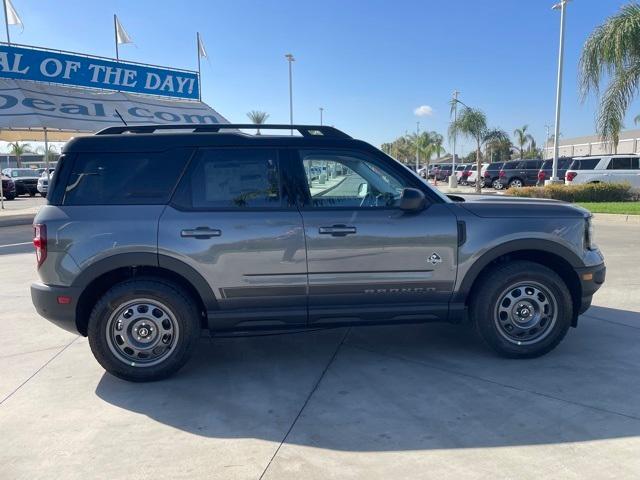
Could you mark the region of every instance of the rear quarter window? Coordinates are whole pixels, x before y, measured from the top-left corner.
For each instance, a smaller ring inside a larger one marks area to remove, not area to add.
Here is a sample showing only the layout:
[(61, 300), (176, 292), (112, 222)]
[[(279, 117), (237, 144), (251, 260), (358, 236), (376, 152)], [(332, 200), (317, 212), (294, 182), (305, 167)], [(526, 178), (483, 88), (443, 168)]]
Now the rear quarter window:
[(173, 149), (162, 152), (108, 153), (78, 153), (67, 181), (64, 193), (63, 205), (145, 205), (162, 204), (167, 202), (184, 168), (190, 153), (188, 149)]
[(593, 170), (601, 160), (600, 158), (591, 158), (587, 159), (579, 159), (573, 160), (568, 170)]

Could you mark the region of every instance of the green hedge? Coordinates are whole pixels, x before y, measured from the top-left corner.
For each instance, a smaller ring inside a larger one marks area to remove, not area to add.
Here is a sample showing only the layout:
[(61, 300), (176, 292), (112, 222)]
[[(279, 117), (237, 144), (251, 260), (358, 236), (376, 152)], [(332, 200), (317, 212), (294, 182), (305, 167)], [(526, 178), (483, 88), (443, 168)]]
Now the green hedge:
[(639, 192), (633, 190), (629, 184), (625, 183), (592, 183), (594, 184), (572, 185), (564, 185), (560, 184), (541, 187), (531, 187), (511, 188), (506, 191), (506, 194), (518, 197), (524, 197), (541, 198), (561, 200), (569, 202), (621, 202), (638, 200), (640, 196)]

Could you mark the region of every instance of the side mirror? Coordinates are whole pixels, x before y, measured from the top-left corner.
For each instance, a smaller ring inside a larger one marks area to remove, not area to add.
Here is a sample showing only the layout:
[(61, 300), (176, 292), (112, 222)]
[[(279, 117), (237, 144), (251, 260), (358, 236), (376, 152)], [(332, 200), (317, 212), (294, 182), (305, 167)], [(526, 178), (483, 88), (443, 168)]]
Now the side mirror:
[(361, 183), (358, 188), (358, 197), (360, 198), (364, 198), (367, 196), (368, 190), (368, 184), (366, 183)]
[(425, 206), (426, 200), (425, 196), (423, 192), (417, 189), (413, 188), (405, 188), (403, 191), (400, 199), (399, 208), (404, 211), (411, 212), (417, 212), (422, 210)]

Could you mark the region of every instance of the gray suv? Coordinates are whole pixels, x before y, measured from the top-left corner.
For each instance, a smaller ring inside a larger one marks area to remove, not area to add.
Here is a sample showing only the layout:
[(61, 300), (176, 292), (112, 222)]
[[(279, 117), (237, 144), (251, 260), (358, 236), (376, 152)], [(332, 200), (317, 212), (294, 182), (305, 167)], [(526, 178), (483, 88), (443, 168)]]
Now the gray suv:
[(40, 282), (31, 286), (32, 301), (40, 314), (65, 329), (87, 336), (96, 359), (112, 374), (131, 381), (147, 381), (166, 377), (184, 365), (202, 332), (252, 334), (260, 330), (295, 330), (338, 327), (348, 325), (399, 324), (436, 321), (471, 322), (488, 345), (505, 357), (535, 357), (554, 349), (590, 304), (593, 293), (605, 282), (603, 255), (592, 242), (590, 214), (586, 210), (555, 201), (475, 196), (444, 196), (416, 174), (372, 146), (331, 127), (274, 125), (259, 128), (280, 130), (281, 135), (253, 135), (246, 132), (252, 125), (208, 125), (195, 127), (167, 126), (110, 127), (91, 137), (76, 138), (66, 145), (49, 189), (48, 202), (36, 215), (34, 243)]

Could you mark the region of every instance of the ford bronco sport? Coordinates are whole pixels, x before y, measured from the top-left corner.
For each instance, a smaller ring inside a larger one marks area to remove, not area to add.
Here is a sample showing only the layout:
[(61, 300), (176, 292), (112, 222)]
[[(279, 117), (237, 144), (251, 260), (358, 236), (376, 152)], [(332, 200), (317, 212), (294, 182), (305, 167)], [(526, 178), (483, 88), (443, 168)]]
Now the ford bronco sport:
[(436, 321), (471, 322), (488, 346), (506, 357), (536, 357), (554, 349), (590, 304), (593, 293), (604, 283), (605, 271), (602, 254), (593, 243), (590, 214), (586, 210), (556, 201), (479, 196), (446, 196), (433, 189), (415, 173), (372, 146), (329, 126), (260, 125), (261, 130), (280, 129), (283, 135), (255, 135), (243, 133), (255, 125), (110, 127), (91, 137), (76, 138), (66, 145), (49, 189), (48, 204), (39, 210), (34, 224), (37, 267), (41, 282), (31, 285), (32, 301), (40, 314), (65, 329), (87, 336), (96, 359), (111, 374), (134, 382), (166, 378), (184, 364), (202, 332), (249, 332), (261, 329), (304, 329), (350, 325), (395, 324)]

